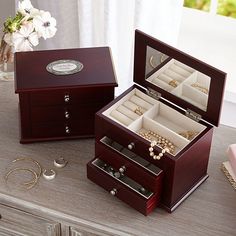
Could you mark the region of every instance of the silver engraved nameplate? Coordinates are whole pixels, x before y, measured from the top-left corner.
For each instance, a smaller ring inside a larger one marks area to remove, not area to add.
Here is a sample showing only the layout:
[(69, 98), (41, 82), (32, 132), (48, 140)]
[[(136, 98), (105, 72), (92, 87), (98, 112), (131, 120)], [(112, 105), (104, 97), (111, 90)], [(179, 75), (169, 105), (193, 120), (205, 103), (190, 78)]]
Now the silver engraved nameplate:
[(48, 72), (49, 72), (55, 75), (67, 75), (74, 74), (79, 72), (83, 69), (83, 65), (81, 62), (73, 60), (59, 60), (49, 63), (46, 68)]

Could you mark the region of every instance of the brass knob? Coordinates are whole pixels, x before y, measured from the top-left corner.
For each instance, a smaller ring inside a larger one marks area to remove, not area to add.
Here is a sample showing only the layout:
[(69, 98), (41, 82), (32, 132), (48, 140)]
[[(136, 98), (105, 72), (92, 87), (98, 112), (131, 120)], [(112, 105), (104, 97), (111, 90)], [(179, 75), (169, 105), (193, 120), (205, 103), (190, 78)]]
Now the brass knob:
[(67, 93), (64, 97), (64, 101), (67, 103), (68, 101), (69, 103), (70, 97)]
[(110, 192), (111, 195), (115, 196), (117, 193), (117, 189), (115, 188), (113, 188)]
[(68, 111), (65, 111), (65, 115), (64, 113), (66, 119), (69, 119), (70, 117), (70, 115)]
[(135, 145), (132, 141), (128, 146), (128, 149), (131, 150), (135, 147)]
[(65, 131), (68, 135), (70, 132), (70, 130), (68, 126), (65, 127)]
[(122, 175), (126, 170), (126, 167), (125, 166), (121, 166), (119, 169), (119, 171)]

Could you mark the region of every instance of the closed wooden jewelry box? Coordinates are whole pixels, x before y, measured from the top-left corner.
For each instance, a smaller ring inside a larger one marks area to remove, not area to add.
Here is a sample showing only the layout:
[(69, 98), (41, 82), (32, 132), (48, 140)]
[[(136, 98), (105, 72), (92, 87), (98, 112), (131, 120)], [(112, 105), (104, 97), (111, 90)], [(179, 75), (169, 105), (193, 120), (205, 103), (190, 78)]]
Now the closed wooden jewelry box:
[(97, 111), (114, 99), (114, 89), (117, 85), (116, 79), (111, 58), (110, 49), (107, 47), (99, 47), (97, 48), (65, 49), (61, 50), (53, 50), (29, 52), (19, 52), (15, 54), (15, 92), (19, 94), (20, 138), (20, 143), (27, 143), (41, 141), (68, 139), (84, 137), (94, 137), (94, 116)]
[(96, 139), (95, 154), (95, 159), (87, 164), (87, 174), (88, 178), (145, 215), (149, 214), (158, 204), (170, 212), (174, 211), (178, 205), (182, 202), (201, 184), (208, 178), (207, 170), (213, 131), (213, 124), (218, 127), (226, 75), (225, 73), (139, 31), (135, 31), (134, 82), (138, 83), (130, 88), (98, 112), (95, 119), (95, 135)]

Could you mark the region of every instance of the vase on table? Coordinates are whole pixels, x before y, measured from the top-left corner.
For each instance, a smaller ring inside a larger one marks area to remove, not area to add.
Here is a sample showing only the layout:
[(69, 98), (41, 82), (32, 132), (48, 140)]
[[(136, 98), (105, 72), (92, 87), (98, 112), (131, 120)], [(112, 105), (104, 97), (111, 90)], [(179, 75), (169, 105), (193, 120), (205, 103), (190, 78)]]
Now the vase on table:
[(0, 43), (0, 80), (3, 81), (10, 81), (14, 80), (14, 56), (13, 47), (8, 45), (3, 39), (2, 39)]

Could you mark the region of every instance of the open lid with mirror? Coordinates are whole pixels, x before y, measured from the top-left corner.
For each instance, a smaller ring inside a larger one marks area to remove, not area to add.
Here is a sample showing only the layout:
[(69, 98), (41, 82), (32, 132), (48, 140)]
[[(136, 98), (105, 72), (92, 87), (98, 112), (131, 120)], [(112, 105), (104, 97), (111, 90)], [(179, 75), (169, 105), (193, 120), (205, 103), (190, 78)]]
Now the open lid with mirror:
[(227, 74), (189, 55), (152, 37), (136, 29), (135, 34), (135, 44), (134, 67), (134, 81), (142, 86), (160, 93), (162, 97), (188, 111), (192, 111), (204, 120), (218, 127), (219, 122), (223, 97), (226, 75)]

